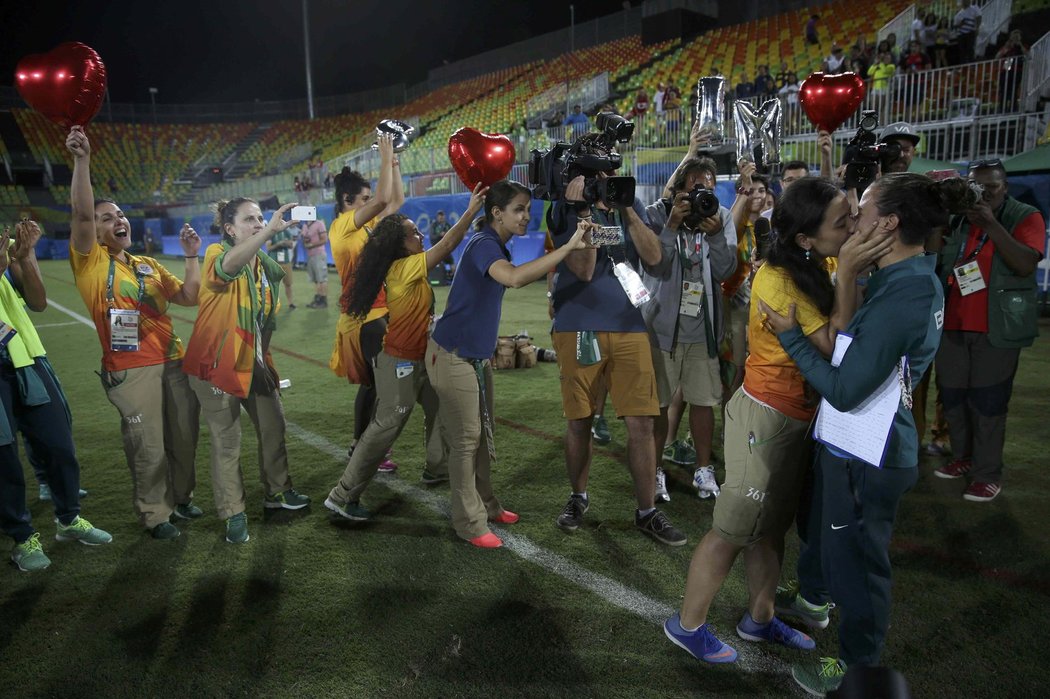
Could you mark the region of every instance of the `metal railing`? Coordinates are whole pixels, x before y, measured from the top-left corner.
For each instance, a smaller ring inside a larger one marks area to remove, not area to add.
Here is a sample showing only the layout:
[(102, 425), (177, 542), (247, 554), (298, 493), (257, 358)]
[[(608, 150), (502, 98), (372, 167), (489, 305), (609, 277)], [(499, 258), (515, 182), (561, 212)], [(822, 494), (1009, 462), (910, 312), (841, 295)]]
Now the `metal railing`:
[(606, 100), (609, 94), (609, 72), (604, 72), (590, 78), (572, 82), (562, 82), (529, 99), (526, 105), (526, 121), (530, 122), (551, 116), (553, 112), (559, 110), (566, 114), (570, 113), (573, 105), (579, 104), (586, 109)]
[(1050, 82), (1050, 33), (1046, 33), (1031, 46), (1025, 72), (1023, 93), (1025, 109), (1030, 111), (1035, 110), (1041, 94), (1047, 87)]
[(887, 39), (890, 34), (894, 34), (896, 38), (898, 46), (905, 45), (911, 35), (911, 26), (916, 14), (916, 5), (910, 5), (881, 28), (877, 33), (877, 43)]

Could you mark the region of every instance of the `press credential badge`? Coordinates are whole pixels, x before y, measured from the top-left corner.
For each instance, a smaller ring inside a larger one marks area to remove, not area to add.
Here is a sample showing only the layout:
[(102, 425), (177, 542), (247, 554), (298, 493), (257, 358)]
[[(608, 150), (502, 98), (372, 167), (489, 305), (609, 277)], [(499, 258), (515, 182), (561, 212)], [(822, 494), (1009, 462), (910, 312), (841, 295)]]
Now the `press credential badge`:
[(704, 293), (703, 281), (692, 282), (688, 281), (684, 281), (682, 285), (682, 295), (679, 314), (694, 318), (700, 316), (702, 309)]
[(614, 265), (614, 273), (629, 299), (634, 306), (638, 307), (644, 304), (650, 300), (650, 295), (648, 290), (637, 273), (624, 262), (619, 262)]
[(139, 347), (139, 328), (140, 314), (138, 310), (128, 309), (115, 309), (110, 309), (110, 338), (112, 351), (137, 351)]
[(966, 296), (986, 288), (986, 284), (984, 280), (977, 261), (974, 260), (961, 264), (954, 268), (954, 273), (962, 296)]

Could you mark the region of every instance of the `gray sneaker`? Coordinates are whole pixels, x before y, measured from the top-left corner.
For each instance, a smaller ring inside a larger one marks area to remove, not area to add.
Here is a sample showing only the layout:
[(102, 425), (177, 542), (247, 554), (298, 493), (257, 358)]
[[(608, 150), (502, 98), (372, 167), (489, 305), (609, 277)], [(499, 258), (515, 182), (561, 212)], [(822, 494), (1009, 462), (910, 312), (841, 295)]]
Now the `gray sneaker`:
[(636, 526), (644, 533), (659, 542), (671, 546), (683, 546), (687, 541), (686, 535), (672, 525), (667, 517), (659, 510), (655, 510), (642, 518), (636, 511)]
[(181, 534), (179, 529), (169, 522), (163, 522), (153, 527), (150, 531), (151, 537), (157, 540), (168, 541), (179, 538)]
[(798, 581), (791, 581), (786, 587), (778, 586), (775, 595), (775, 612), (780, 616), (798, 621), (808, 627), (816, 629), (825, 629), (829, 624), (829, 614), (833, 605), (829, 603), (822, 605), (813, 605), (802, 597)]
[(232, 516), (226, 520), (226, 541), (235, 544), (240, 544), (248, 542), (250, 538), (247, 527), (247, 518), (245, 513), (241, 512)]
[(572, 532), (576, 531), (582, 524), (584, 514), (588, 511), (589, 502), (586, 498), (573, 494), (569, 499), (562, 512), (556, 520), (557, 526), (565, 531)]
[(14, 547), (11, 558), (22, 572), (36, 572), (48, 568), (51, 562), (44, 552), (40, 543), (38, 533), (33, 533), (30, 538)]
[(273, 495), (267, 495), (264, 501), (264, 507), (270, 509), (281, 509), (298, 510), (304, 508), (309, 505), (311, 501), (309, 497), (301, 494), (291, 488), (283, 492)]
[(372, 513), (362, 506), (357, 502), (353, 502), (341, 505), (335, 501), (329, 496), (324, 502), (324, 506), (331, 511), (343, 518), (354, 521), (366, 521), (372, 518)]
[(61, 542), (70, 541), (78, 541), (83, 544), (93, 546), (112, 543), (112, 536), (108, 533), (95, 527), (82, 517), (78, 516), (70, 525), (62, 525), (56, 518), (55, 522), (57, 529), (56, 540)]
[(197, 519), (203, 516), (203, 511), (191, 502), (177, 505), (173, 512), (174, 516), (180, 519), (189, 520)]

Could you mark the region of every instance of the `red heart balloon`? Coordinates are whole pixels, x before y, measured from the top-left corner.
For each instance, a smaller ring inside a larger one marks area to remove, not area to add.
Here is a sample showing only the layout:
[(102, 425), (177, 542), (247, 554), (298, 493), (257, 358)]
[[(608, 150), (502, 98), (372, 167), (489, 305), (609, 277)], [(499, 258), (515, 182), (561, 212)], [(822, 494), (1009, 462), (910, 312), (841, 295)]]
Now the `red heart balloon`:
[(483, 133), (473, 128), (465, 127), (456, 131), (449, 139), (448, 150), (449, 159), (461, 181), (472, 191), (479, 183), (485, 186), (489, 186), (507, 176), (514, 165), (516, 153), (513, 143), (507, 136)]
[(79, 42), (66, 42), (47, 53), (27, 56), (17, 63), (15, 74), (15, 84), (20, 94), (30, 106), (50, 120), (65, 128), (75, 125), (85, 126), (98, 112), (104, 99), (106, 88), (106, 72), (104, 64), (95, 50)]
[(857, 75), (850, 72), (834, 75), (826, 75), (821, 72), (817, 72), (810, 75), (800, 86), (799, 100), (811, 122), (819, 129), (833, 132), (855, 112), (862, 102), (866, 92), (864, 81)]

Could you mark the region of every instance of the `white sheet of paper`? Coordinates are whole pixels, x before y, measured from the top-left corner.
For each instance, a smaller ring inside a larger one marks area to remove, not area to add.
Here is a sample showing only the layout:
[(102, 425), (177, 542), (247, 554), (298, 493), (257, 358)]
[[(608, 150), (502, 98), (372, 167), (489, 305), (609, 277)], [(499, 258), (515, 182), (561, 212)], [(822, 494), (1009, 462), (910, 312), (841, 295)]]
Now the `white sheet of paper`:
[[(881, 468), (893, 422), (901, 397), (901, 391), (897, 368), (893, 369), (884, 382), (861, 405), (849, 412), (838, 411), (825, 400), (821, 401), (814, 428), (814, 435), (817, 440), (873, 465)], [(832, 366), (838, 367), (853, 340), (851, 336), (839, 332), (831, 360)]]

